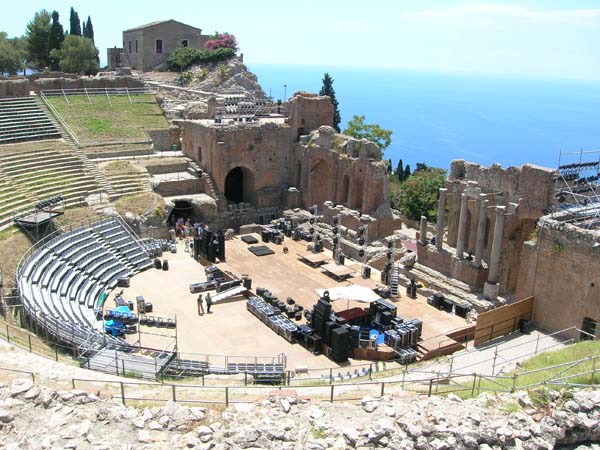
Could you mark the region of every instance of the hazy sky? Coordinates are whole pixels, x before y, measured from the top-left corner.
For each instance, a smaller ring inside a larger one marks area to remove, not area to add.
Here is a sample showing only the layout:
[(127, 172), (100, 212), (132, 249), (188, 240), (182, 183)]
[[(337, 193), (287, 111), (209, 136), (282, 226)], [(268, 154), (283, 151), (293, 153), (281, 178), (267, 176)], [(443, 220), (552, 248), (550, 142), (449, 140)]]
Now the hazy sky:
[(59, 11), (63, 26), (68, 27), (69, 10), (72, 5), (83, 19), (91, 15), (102, 62), (106, 61), (106, 48), (121, 44), (121, 30), (153, 21), (172, 18), (200, 28), (209, 34), (216, 30), (230, 32), (236, 35), (247, 63), (312, 64), (326, 66), (353, 66), (386, 67), (453, 72), (477, 72), (538, 77), (600, 79), (600, 0), (462, 1), (440, 0), (328, 1), (304, 0), (292, 2), (284, 0), (168, 1), (105, 0), (101, 1), (46, 1), (29, 0), (22, 2), (13, 2), (0, 18), (0, 31), (6, 31), (10, 36), (21, 35), (34, 12), (42, 8)]

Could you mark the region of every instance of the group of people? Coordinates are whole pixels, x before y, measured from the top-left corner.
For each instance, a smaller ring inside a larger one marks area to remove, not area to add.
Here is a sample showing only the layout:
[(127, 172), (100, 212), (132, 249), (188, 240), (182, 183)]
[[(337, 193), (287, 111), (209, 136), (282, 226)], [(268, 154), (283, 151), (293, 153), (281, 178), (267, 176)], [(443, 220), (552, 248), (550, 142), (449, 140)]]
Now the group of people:
[[(197, 299), (198, 313), (200, 315), (204, 315), (205, 313), (203, 298), (203, 294), (201, 293), (200, 293)], [(206, 313), (210, 314), (212, 312), (210, 311), (212, 304), (212, 299), (209, 292), (208, 292), (205, 300), (206, 302)]]

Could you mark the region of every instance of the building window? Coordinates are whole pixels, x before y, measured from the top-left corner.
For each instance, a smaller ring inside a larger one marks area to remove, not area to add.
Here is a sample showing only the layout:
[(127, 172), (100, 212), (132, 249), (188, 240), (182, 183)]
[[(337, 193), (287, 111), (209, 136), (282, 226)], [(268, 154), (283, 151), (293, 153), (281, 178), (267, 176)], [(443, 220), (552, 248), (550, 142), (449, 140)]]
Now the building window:
[(128, 48), (130, 55), (132, 52), (132, 43), (130, 40), (128, 43), (129, 50)]
[(157, 54), (161, 54), (163, 51), (163, 43), (162, 39), (157, 39), (156, 42), (156, 52)]
[(137, 55), (138, 51), (138, 40), (135, 40), (135, 52)]
[(181, 41), (181, 46), (184, 47), (188, 47), (188, 40), (186, 39)]
[(586, 316), (583, 320), (582, 327), (580, 337), (581, 340), (593, 340), (596, 334), (597, 326), (597, 321)]

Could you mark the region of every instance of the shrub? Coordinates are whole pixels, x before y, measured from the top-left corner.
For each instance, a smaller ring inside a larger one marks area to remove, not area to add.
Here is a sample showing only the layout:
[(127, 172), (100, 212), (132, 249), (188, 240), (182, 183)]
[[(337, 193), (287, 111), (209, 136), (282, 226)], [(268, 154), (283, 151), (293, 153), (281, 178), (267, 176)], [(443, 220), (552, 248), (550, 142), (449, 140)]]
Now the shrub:
[(237, 42), (235, 36), (231, 34), (227, 33), (215, 33), (204, 45), (205, 48), (209, 50), (215, 50), (223, 48), (229, 48), (227, 49), (237, 50)]
[(219, 62), (229, 59), (235, 55), (235, 50), (230, 48), (219, 48), (215, 50), (204, 50), (187, 47), (180, 47), (171, 54), (167, 60), (167, 66), (169, 70), (173, 70), (182, 71), (187, 69), (191, 66), (195, 64)]

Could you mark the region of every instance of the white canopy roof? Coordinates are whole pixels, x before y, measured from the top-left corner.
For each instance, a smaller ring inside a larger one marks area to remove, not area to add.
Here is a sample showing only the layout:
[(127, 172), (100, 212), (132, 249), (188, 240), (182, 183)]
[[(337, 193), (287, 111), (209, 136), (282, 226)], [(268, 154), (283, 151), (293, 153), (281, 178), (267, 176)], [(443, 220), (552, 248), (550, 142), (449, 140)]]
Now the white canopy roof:
[(362, 286), (353, 284), (349, 286), (343, 286), (326, 289), (317, 289), (315, 290), (319, 296), (322, 296), (325, 291), (329, 291), (329, 294), (331, 301), (342, 300), (350, 300), (368, 303), (374, 302), (380, 298), (372, 289)]

